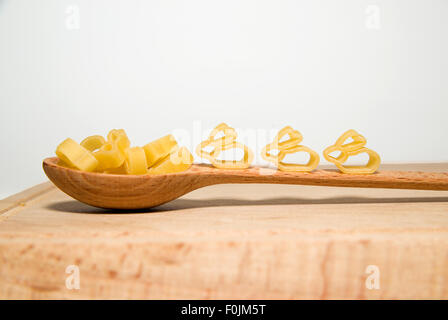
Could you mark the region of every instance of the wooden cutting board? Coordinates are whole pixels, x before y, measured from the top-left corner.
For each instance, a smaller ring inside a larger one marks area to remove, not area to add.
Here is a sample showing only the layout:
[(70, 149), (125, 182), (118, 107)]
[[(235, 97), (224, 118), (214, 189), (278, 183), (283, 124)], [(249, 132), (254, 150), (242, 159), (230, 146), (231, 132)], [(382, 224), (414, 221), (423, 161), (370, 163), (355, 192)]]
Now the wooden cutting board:
[[(154, 209), (132, 212), (112, 212), (85, 205), (70, 198), (47, 182), (0, 201), (0, 299), (106, 298), (128, 299), (402, 299), (411, 298), (448, 299), (448, 193), (443, 191), (390, 190), (278, 185), (218, 185), (197, 190), (177, 200)], [(448, 164), (383, 166), (387, 169), (434, 171), (448, 171)], [(80, 287), (76, 290), (77, 271)]]

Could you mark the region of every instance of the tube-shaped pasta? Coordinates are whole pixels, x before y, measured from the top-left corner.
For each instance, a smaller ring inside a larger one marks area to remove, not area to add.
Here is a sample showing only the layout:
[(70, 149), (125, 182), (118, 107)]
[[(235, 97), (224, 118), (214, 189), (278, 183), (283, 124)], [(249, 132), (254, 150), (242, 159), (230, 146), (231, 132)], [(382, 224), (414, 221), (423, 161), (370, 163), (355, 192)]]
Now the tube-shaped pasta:
[(97, 159), (85, 148), (70, 138), (68, 138), (59, 145), (56, 150), (56, 154), (63, 162), (69, 166), (74, 167), (80, 170), (85, 171), (94, 171), (98, 165)]
[[(381, 162), (379, 154), (372, 150), (364, 147), (367, 141), (366, 138), (354, 130), (352, 129), (347, 131), (337, 139), (336, 143), (326, 148), (323, 153), (326, 160), (336, 165), (341, 172), (348, 174), (372, 174), (377, 170)], [(369, 158), (367, 165), (343, 165), (343, 163), (347, 161), (350, 156), (354, 156), (363, 153), (368, 154)], [(330, 154), (336, 151), (341, 153), (335, 157)], [(346, 141), (351, 138), (352, 142), (346, 144)]]
[(125, 157), (124, 153), (120, 151), (116, 143), (110, 142), (106, 142), (99, 150), (93, 153), (93, 154), (99, 163), (97, 170), (99, 171), (116, 168), (120, 167), (124, 163)]
[[(282, 129), (278, 133), (271, 144), (266, 145), (262, 150), (261, 154), (263, 159), (273, 163), (282, 171), (292, 171), (309, 172), (315, 169), (319, 163), (320, 159), (319, 155), (313, 150), (300, 144), (303, 138), (302, 134), (298, 131), (289, 126), (287, 126)], [(310, 158), (307, 164), (302, 164), (286, 163), (282, 161), (287, 154), (297, 153), (298, 152), (305, 152), (309, 154)], [(288, 134), (289, 139), (281, 142), (279, 141)], [(277, 150), (279, 151), (277, 155), (272, 155), (271, 150)]]
[(101, 148), (106, 142), (104, 138), (102, 136), (98, 135), (93, 135), (86, 138), (82, 141), (80, 145), (92, 152), (96, 150)]
[(147, 169), (147, 165), (146, 156), (144, 151), (142, 147), (133, 147), (126, 149), (126, 157), (125, 164), (126, 172), (129, 174), (137, 175), (146, 174), (148, 170)]
[(176, 149), (170, 154), (156, 164), (147, 171), (151, 174), (162, 174), (180, 172), (187, 170), (190, 168), (194, 160), (194, 157), (186, 147), (182, 147)]
[(164, 158), (172, 152), (177, 146), (177, 142), (173, 135), (169, 134), (145, 145), (143, 148), (145, 152), (146, 156), (147, 163), (147, 167), (151, 167), (159, 161)]
[(60, 144), (57, 148), (56, 153), (60, 160), (60, 164), (68, 168), (75, 168), (85, 171), (94, 171), (115, 174), (130, 174), (135, 175), (148, 174), (148, 166), (153, 166), (151, 173), (156, 174), (185, 171), (192, 165), (194, 159), (191, 153), (185, 147), (179, 148), (175, 139), (171, 134), (167, 135), (149, 143), (143, 147), (130, 147), (130, 141), (126, 133), (123, 129), (112, 129), (107, 136), (107, 140), (99, 135), (93, 135), (86, 138), (79, 144), (71, 139), (67, 139)]
[(130, 141), (124, 129), (114, 129), (109, 132), (107, 136), (108, 142), (115, 143), (120, 151), (124, 153), (126, 149), (130, 147)]
[[(83, 141), (87, 146), (94, 150), (97, 149), (93, 154), (99, 162), (97, 169), (97, 171), (102, 171), (111, 172), (109, 171), (118, 172), (122, 170), (118, 169), (123, 166), (125, 159), (125, 151), (130, 147), (130, 142), (124, 130), (122, 129), (111, 129), (107, 136), (107, 142), (100, 136), (90, 136)], [(98, 145), (102, 145), (98, 149)]]

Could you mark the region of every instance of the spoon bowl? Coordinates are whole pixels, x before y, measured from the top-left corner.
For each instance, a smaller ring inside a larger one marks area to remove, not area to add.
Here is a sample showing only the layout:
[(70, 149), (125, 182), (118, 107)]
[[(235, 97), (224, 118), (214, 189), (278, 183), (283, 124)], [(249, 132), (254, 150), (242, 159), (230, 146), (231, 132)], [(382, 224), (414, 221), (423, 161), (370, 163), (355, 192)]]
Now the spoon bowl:
[(448, 173), (407, 171), (382, 171), (369, 175), (360, 175), (344, 174), (334, 170), (316, 170), (312, 172), (286, 172), (260, 167), (253, 167), (246, 169), (217, 169), (209, 165), (202, 164), (194, 165), (188, 170), (183, 172), (155, 175), (150, 174), (142, 175), (123, 175), (89, 172), (85, 172), (60, 165), (57, 157), (51, 157), (43, 160), (43, 168), (48, 178), (61, 190), (70, 196), (84, 203), (97, 207), (113, 209), (138, 209), (154, 207), (178, 198), (196, 189), (216, 184), (233, 183), (262, 183), (349, 187), (408, 189), (433, 190), (448, 190)]

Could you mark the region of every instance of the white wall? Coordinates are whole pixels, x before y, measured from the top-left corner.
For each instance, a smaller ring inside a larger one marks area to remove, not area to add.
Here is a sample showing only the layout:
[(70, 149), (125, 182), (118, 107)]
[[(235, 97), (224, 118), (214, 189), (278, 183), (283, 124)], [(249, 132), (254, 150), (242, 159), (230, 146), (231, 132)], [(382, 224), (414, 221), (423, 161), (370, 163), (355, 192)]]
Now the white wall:
[(40, 163), (44, 157), (53, 155), (56, 145), (67, 136), (79, 141), (88, 134), (104, 133), (111, 128), (125, 128), (134, 144), (142, 144), (175, 129), (193, 133), (195, 126), (205, 130), (222, 121), (241, 129), (278, 129), (290, 123), (304, 134), (304, 143), (320, 152), (346, 129), (355, 128), (369, 139), (368, 145), (380, 153), (384, 162), (439, 162), (448, 160), (448, 132), (446, 125), (448, 114), (448, 0), (325, 0), (319, 1), (275, 0), (161, 0), (153, 1), (119, 0), (0, 0), (0, 115), (1, 167), (0, 198), (45, 180)]

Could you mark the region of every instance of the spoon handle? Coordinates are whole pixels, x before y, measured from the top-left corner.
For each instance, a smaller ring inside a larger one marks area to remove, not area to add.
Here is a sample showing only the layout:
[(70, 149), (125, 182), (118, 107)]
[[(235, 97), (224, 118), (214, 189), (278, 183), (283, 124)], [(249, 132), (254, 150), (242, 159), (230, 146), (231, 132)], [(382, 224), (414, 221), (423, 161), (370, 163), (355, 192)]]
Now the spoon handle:
[(209, 179), (210, 184), (229, 183), (258, 183), (289, 184), (346, 187), (379, 188), (404, 189), (431, 190), (448, 190), (448, 173), (442, 172), (400, 171), (380, 171), (374, 174), (363, 175), (343, 174), (336, 170), (316, 170), (310, 173), (306, 172), (289, 172), (279, 171), (263, 168), (254, 167), (249, 169), (239, 170), (221, 170), (209, 168), (208, 173), (202, 172)]

